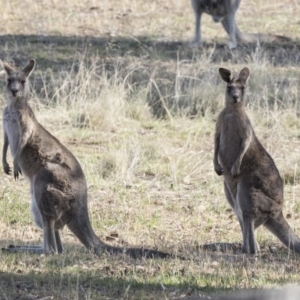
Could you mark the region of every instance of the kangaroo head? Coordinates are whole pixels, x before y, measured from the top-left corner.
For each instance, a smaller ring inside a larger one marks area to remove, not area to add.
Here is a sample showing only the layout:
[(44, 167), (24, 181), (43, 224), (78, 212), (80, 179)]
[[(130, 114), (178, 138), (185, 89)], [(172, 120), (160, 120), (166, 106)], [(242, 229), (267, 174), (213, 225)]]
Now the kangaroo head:
[(222, 68), (219, 69), (219, 73), (222, 79), (227, 83), (226, 96), (226, 103), (230, 105), (234, 105), (240, 103), (244, 101), (245, 86), (250, 73), (248, 68), (246, 67), (241, 70), (237, 79), (234, 78), (229, 70)]
[(35, 64), (35, 60), (31, 59), (27, 65), (21, 70), (16, 70), (12, 67), (6, 63), (2, 63), (4, 69), (6, 74), (6, 90), (7, 94), (10, 99), (17, 99), (23, 97), (27, 97), (29, 93), (29, 85), (27, 81), (27, 80), (34, 68)]

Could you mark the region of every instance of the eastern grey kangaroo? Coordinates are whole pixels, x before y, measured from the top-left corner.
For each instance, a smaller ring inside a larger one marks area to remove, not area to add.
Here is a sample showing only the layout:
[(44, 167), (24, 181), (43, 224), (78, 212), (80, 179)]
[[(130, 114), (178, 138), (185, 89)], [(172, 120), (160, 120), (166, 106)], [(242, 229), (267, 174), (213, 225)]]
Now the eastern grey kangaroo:
[(216, 22), (221, 22), (223, 27), (229, 36), (228, 47), (232, 49), (237, 47), (237, 42), (257, 42), (257, 41), (269, 43), (274, 42), (285, 42), (292, 41), (288, 38), (283, 36), (278, 35), (266, 34), (254, 34), (242, 33), (239, 29), (236, 23), (235, 16), (242, 0), (191, 0), (192, 6), (194, 10), (195, 18), (195, 31), (193, 43), (199, 46), (202, 44), (201, 31), (201, 17), (204, 12), (212, 16), (212, 19)]
[[(29, 104), (29, 87), (28, 78), (35, 67), (35, 60), (32, 59), (25, 68), (19, 71), (3, 62), (3, 66), (6, 73), (6, 93), (7, 105), (4, 110), (3, 115), (4, 140), (2, 161), (4, 172), (10, 175), (12, 171), (16, 180), (21, 173), (29, 179), (32, 200), (31, 205), (32, 214), (36, 224), (43, 230), (43, 246), (12, 246), (2, 250), (14, 252), (28, 251), (34, 253), (63, 253), (63, 248), (59, 232), (65, 224), (83, 244), (86, 248), (98, 255), (103, 251), (111, 253), (125, 253), (134, 257), (138, 256), (153, 257), (168, 257), (172, 255), (154, 250), (135, 248), (124, 249), (107, 245), (98, 238), (91, 226), (87, 205), (87, 186), (85, 176), (78, 161), (70, 151), (64, 146), (38, 122)], [(6, 158), (9, 145), (13, 158), (13, 170), (11, 170)]]
[(239, 7), (241, 0), (191, 0), (192, 6), (194, 10), (195, 18), (195, 30), (194, 43), (201, 45), (202, 41), (201, 34), (201, 17), (203, 13), (206, 13), (212, 15), (212, 19), (216, 22), (221, 22), (223, 27), (229, 36), (229, 40), (228, 45), (230, 49), (234, 48), (238, 45), (236, 39), (242, 38), (241, 33), (237, 27), (235, 19), (235, 15)]
[(214, 166), (215, 172), (219, 175), (224, 175), (224, 186), (225, 194), (229, 203), (234, 210), (237, 216), (241, 227), (243, 238), (243, 252), (248, 253), (256, 253), (258, 250), (258, 245), (255, 238), (254, 231), (259, 225), (264, 225), (288, 247), (298, 253), (300, 253), (300, 240), (295, 234), (285, 219), (282, 212), (283, 202), (283, 181), (275, 164), (272, 158), (261, 144), (256, 136), (245, 110), (245, 87), (249, 74), (249, 68), (242, 69), (237, 79), (233, 78), (231, 72), (225, 68), (220, 68), (219, 73), (223, 80), (227, 83), (225, 101), (225, 107), (219, 115), (216, 125), (214, 156)]

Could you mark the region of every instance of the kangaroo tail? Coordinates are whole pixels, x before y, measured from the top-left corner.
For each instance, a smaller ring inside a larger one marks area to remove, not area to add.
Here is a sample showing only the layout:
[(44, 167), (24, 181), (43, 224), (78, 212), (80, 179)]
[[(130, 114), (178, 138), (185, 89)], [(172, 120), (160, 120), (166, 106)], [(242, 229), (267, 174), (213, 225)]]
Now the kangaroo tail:
[(82, 207), (78, 214), (73, 215), (73, 219), (67, 225), (68, 227), (87, 249), (93, 252), (100, 257), (100, 254), (106, 252), (110, 254), (125, 254), (134, 258), (177, 258), (182, 259), (184, 258), (167, 253), (152, 249), (140, 248), (127, 248), (117, 247), (111, 246), (100, 240), (98, 236), (95, 233), (90, 223), (86, 206)]
[(292, 250), (297, 253), (300, 253), (300, 238), (295, 234), (290, 226), (287, 222), (283, 215), (282, 211), (276, 218), (272, 218), (270, 219), (264, 224), (266, 228), (268, 228), (283, 244)]
[[(289, 38), (284, 36), (271, 34), (259, 34), (261, 33), (255, 34), (242, 33), (235, 22), (236, 36), (236, 38), (238, 42), (251, 43), (261, 42), (262, 43), (271, 43), (275, 42), (280, 43), (290, 42), (293, 41)], [(228, 17), (226, 17), (221, 21), (224, 28), (228, 35), (230, 35), (229, 21)]]
[(241, 32), (238, 27), (236, 23), (236, 37), (239, 42), (252, 43), (257, 42), (259, 40), (257, 35), (253, 34), (249, 34)]
[(282, 43), (289, 42), (292, 40), (288, 37), (282, 36), (281, 35), (267, 34), (262, 34), (260, 33), (256, 34), (252, 34), (244, 33), (240, 31), (237, 25), (236, 26), (236, 37), (239, 42), (252, 43), (259, 42), (257, 41), (264, 43), (270, 43), (275, 42)]

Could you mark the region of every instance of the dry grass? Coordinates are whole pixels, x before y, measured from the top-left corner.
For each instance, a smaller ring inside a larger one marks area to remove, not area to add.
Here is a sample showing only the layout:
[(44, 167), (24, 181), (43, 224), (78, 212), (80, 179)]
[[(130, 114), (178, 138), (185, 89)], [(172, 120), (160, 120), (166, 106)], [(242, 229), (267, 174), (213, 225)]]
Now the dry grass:
[[(211, 43), (215, 38), (218, 42), (226, 37), (219, 24), (213, 24), (209, 17), (204, 18), (204, 39), (209, 42), (203, 50), (190, 49), (184, 42), (193, 36), (193, 14), (188, 2), (167, 0), (160, 9), (160, 1), (64, 1), (41, 1), (34, 3), (26, 1), (0, 1), (3, 15), (0, 57), (24, 66), (29, 57), (37, 58), (37, 68), (32, 78), (32, 105), (40, 122), (65, 144), (79, 159), (85, 172), (89, 187), (89, 208), (93, 226), (99, 237), (109, 243), (121, 246), (145, 246), (186, 256), (187, 260), (134, 260), (128, 257), (104, 255), (98, 258), (87, 252), (66, 228), (62, 236), (67, 252), (61, 256), (41, 257), (24, 254), (14, 255), (1, 254), (0, 271), (0, 299), (175, 299), (194, 293), (211, 294), (230, 289), (278, 286), (299, 282), (299, 257), (279, 244), (276, 238), (261, 228), (256, 233), (262, 250), (258, 257), (245, 256), (238, 250), (225, 252), (204, 251), (200, 246), (206, 243), (242, 241), (238, 221), (226, 202), (222, 188), (222, 180), (213, 172), (212, 157), (215, 120), (223, 105), (224, 85), (218, 77), (217, 68), (221, 65), (238, 72), (246, 63), (251, 71), (248, 93), (248, 112), (258, 136), (274, 159), (286, 183), (284, 212), (295, 231), (300, 234), (300, 208), (298, 197), (300, 187), (299, 154), (299, 89), (300, 85), (299, 30), (299, 1), (243, 1), (237, 18), (242, 31), (282, 34), (291, 37), (292, 43), (283, 45), (245, 45), (232, 52), (222, 45)], [(42, 232), (34, 226), (29, 211), (29, 186), (24, 178), (17, 182), (2, 173), (0, 180), (0, 201), (1, 247), (13, 243), (41, 243)], [(1, 91), (0, 102), (4, 108), (5, 100)]]
[[(49, 35), (76, 35), (81, 36), (85, 35), (107, 37), (123, 36), (135, 38), (142, 36), (151, 36), (175, 39), (189, 39), (193, 34), (193, 16), (190, 4), (184, 1), (168, 0), (163, 2), (155, 1), (150, 2), (139, 0), (129, 1), (131, 0), (92, 1), (67, 0), (63, 2), (55, 0), (50, 2), (43, 0), (33, 3), (29, 0), (9, 2), (2, 0), (1, 5), (3, 17), (0, 27), (0, 31), (4, 34), (26, 34)], [(251, 28), (251, 32), (276, 33), (283, 35), (293, 35), (298, 33), (298, 26), (299, 2), (295, 0), (275, 0), (270, 3), (259, 0), (242, 2), (237, 19), (242, 30)], [(206, 39), (226, 36), (220, 28), (220, 24), (214, 24), (209, 16), (204, 16), (204, 31), (203, 35)]]

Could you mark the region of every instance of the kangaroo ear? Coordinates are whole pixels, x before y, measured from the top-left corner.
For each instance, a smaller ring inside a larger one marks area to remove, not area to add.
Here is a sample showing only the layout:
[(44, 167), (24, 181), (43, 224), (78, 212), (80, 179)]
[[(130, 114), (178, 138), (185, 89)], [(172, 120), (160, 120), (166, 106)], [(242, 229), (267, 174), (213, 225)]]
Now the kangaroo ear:
[(29, 77), (33, 70), (35, 66), (35, 60), (33, 59), (31, 59), (27, 66), (26, 65), (22, 71), (25, 75), (27, 77)]
[(246, 67), (242, 69), (239, 75), (238, 81), (239, 80), (242, 84), (246, 84), (248, 78), (250, 74), (250, 72), (248, 68)]
[(221, 77), (225, 82), (229, 83), (232, 79), (231, 72), (228, 70), (224, 68), (219, 68), (219, 73)]
[(5, 63), (2, 61), (0, 61), (1, 64), (3, 68), (7, 75), (10, 75), (14, 70), (13, 68), (6, 63)]

